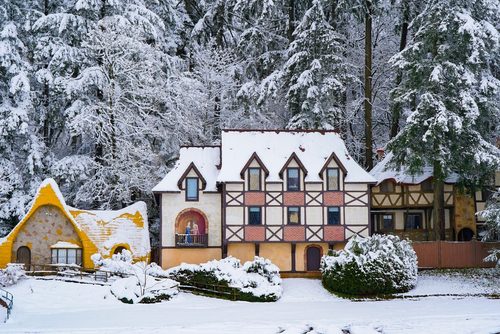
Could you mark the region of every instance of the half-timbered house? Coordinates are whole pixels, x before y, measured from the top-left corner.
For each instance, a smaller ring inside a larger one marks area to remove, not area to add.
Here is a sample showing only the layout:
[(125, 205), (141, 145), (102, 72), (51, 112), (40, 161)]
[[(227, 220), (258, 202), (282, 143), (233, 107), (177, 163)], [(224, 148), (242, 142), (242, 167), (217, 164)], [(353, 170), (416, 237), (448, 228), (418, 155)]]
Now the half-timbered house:
[[(372, 187), (371, 200), (372, 229), (374, 233), (392, 234), (415, 241), (427, 241), (434, 240), (432, 211), (433, 205), (433, 167), (425, 167), (419, 175), (411, 175), (403, 169), (399, 171), (387, 166), (392, 156), (391, 152), (384, 156), (384, 152), (379, 150), (381, 161), (374, 167), (370, 173), (377, 181), (376, 185)], [(466, 194), (456, 185), (458, 176), (453, 174), (445, 180), (444, 191), (445, 229), (446, 240), (468, 241), (474, 239), (478, 239), (478, 231), (481, 227), (483, 222), (476, 216), (476, 212), (483, 209), (488, 191), (478, 191), (474, 194)]]
[(321, 256), (331, 248), (341, 248), (349, 238), (356, 234), (366, 236), (370, 235), (370, 186), (376, 182), (350, 155), (343, 141), (335, 131), (223, 130), (220, 146), (192, 147), (181, 147), (178, 163), (153, 190), (159, 199), (161, 208), (161, 263), (163, 267), (172, 267), (182, 262), (198, 263), (231, 255), (245, 261), (259, 255), (270, 259), (285, 272), (318, 271)]

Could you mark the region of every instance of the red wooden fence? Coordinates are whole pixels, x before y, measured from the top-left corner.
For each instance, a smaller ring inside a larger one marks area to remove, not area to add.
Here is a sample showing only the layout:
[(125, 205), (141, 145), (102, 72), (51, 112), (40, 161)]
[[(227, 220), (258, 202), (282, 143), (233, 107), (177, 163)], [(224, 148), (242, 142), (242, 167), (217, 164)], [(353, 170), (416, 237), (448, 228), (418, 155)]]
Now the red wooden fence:
[(477, 268), (494, 267), (496, 263), (488, 262), (482, 260), (488, 255), (488, 251), (494, 248), (500, 248), (500, 242), (481, 242), (477, 241), (461, 242), (439, 241), (431, 241), (429, 242), (413, 242), (412, 244), (418, 258), (418, 264), (419, 268)]

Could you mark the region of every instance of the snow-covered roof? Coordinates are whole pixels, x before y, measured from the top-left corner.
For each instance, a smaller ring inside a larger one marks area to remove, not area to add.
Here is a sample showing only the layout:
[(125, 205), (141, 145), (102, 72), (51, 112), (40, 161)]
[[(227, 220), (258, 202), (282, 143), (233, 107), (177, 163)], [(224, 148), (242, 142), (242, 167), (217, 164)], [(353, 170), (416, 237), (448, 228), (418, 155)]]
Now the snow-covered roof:
[(179, 158), (172, 170), (170, 170), (164, 178), (153, 188), (153, 192), (179, 191), (178, 182), (192, 163), (198, 170), (206, 181), (206, 186), (205, 191), (215, 191), (217, 178), (219, 171), (217, 166), (220, 164), (220, 146), (207, 146), (205, 147), (181, 147)]
[[(389, 163), (393, 156), (392, 152), (388, 152), (385, 156), (369, 173), (377, 180), (377, 185), (386, 180), (391, 179), (397, 183), (408, 184), (419, 184), (433, 176), (433, 168), (429, 166), (425, 166), (420, 174), (412, 175), (404, 168), (398, 171), (394, 168), (388, 168)], [(445, 183), (456, 183), (458, 179), (458, 175), (452, 173), (445, 181)]]
[(346, 170), (345, 183), (374, 183), (375, 179), (358, 164), (350, 155), (343, 141), (338, 133), (331, 131), (266, 131), (256, 130), (252, 131), (246, 130), (223, 130), (222, 135), (222, 165), (217, 180), (220, 182), (241, 181), (240, 172), (255, 151), (256, 153), (269, 172), (266, 181), (281, 181), (280, 172), (292, 154), (295, 153), (308, 172), (305, 180), (309, 182), (321, 181), (319, 173), (333, 152)]
[(122, 245), (128, 245), (134, 257), (142, 257), (147, 255), (150, 251), (150, 246), (147, 216), (147, 207), (145, 203), (140, 201), (122, 209), (114, 211), (105, 211), (101, 210), (97, 211), (85, 210), (70, 208), (70, 212), (79, 226), (94, 243), (98, 248), (102, 254), (108, 254), (115, 246)]
[[(73, 208), (66, 204), (65, 200), (56, 182), (52, 178), (47, 178), (40, 185), (30, 208), (27, 214), (13, 230), (2, 240), (7, 240), (10, 236), (18, 230), (19, 225), (24, 224), (37, 208), (44, 205), (53, 205), (63, 210), (65, 215), (73, 224), (75, 228), (84, 233), (103, 255), (109, 254), (113, 247), (121, 245), (128, 245), (134, 257), (143, 257), (148, 255), (150, 251), (150, 246), (147, 216), (147, 208), (145, 202), (137, 202), (123, 209), (114, 211), (92, 211)], [(60, 245), (67, 246), (68, 242), (60, 241), (50, 247), (59, 248)], [(63, 248), (72, 248), (70, 247), (60, 247)]]

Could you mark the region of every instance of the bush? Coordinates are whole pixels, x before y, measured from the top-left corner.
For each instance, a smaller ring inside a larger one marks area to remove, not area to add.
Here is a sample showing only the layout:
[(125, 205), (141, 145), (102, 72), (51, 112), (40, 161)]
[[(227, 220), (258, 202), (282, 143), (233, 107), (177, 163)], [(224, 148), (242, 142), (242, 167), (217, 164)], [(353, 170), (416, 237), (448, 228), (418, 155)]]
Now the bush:
[(334, 251), (329, 255), (323, 257), (321, 262), (322, 280), (324, 287), (330, 291), (350, 295), (367, 295), (388, 294), (405, 292), (415, 287), (417, 280), (417, 259), (416, 254), (408, 241), (400, 240), (397, 236), (385, 235), (374, 235), (367, 238), (353, 236), (342, 251)]
[(0, 270), (0, 286), (4, 287), (9, 286), (16, 284), (19, 280), (26, 278), (26, 276), (24, 268), (24, 264), (16, 263), (9, 263), (6, 268), (7, 269)]
[[(248, 261), (243, 266), (237, 258), (230, 257), (220, 260), (214, 260), (198, 265), (183, 264), (167, 271), (170, 278), (187, 285), (196, 286), (201, 284), (205, 285), (232, 288), (238, 290), (234, 297), (239, 300), (252, 301), (262, 301), (266, 302), (275, 301), (280, 298), (282, 293), (281, 280), (278, 267), (271, 263), (271, 261), (260, 257), (255, 257), (253, 261)], [(217, 292), (211, 295), (218, 296)]]
[(110, 291), (113, 295), (122, 302), (131, 304), (136, 303), (155, 303), (170, 299), (178, 293), (178, 283), (172, 280), (163, 278), (163, 279), (150, 276), (151, 275), (138, 275), (120, 279), (112, 283)]

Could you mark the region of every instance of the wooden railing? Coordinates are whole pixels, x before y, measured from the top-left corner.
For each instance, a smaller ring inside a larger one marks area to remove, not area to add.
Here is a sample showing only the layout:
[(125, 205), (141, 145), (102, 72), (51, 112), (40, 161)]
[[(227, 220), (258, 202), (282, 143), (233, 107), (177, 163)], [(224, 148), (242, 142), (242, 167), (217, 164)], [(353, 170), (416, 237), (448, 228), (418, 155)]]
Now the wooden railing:
[(92, 278), (96, 281), (100, 281), (107, 282), (112, 276), (125, 277), (129, 275), (125, 274), (121, 274), (104, 270), (98, 269), (87, 269), (77, 265), (53, 264), (30, 264), (26, 269), (26, 274), (34, 276), (38, 276), (46, 274), (53, 275), (57, 275), (69, 277), (79, 277), (80, 279), (87, 278)]
[(13, 306), (13, 302), (14, 298), (12, 294), (9, 292), (0, 288), (0, 302), (6, 307), (7, 311), (6, 318), (5, 316), (4, 322), (6, 322), (10, 316)]
[(225, 299), (233, 300), (237, 300), (239, 292), (237, 288), (214, 284), (209, 284), (198, 282), (181, 282), (179, 286), (179, 290), (190, 292), (196, 294), (200, 294), (206, 296), (217, 297)]
[(207, 247), (208, 245), (208, 234), (176, 234), (175, 237), (176, 246), (179, 247)]

